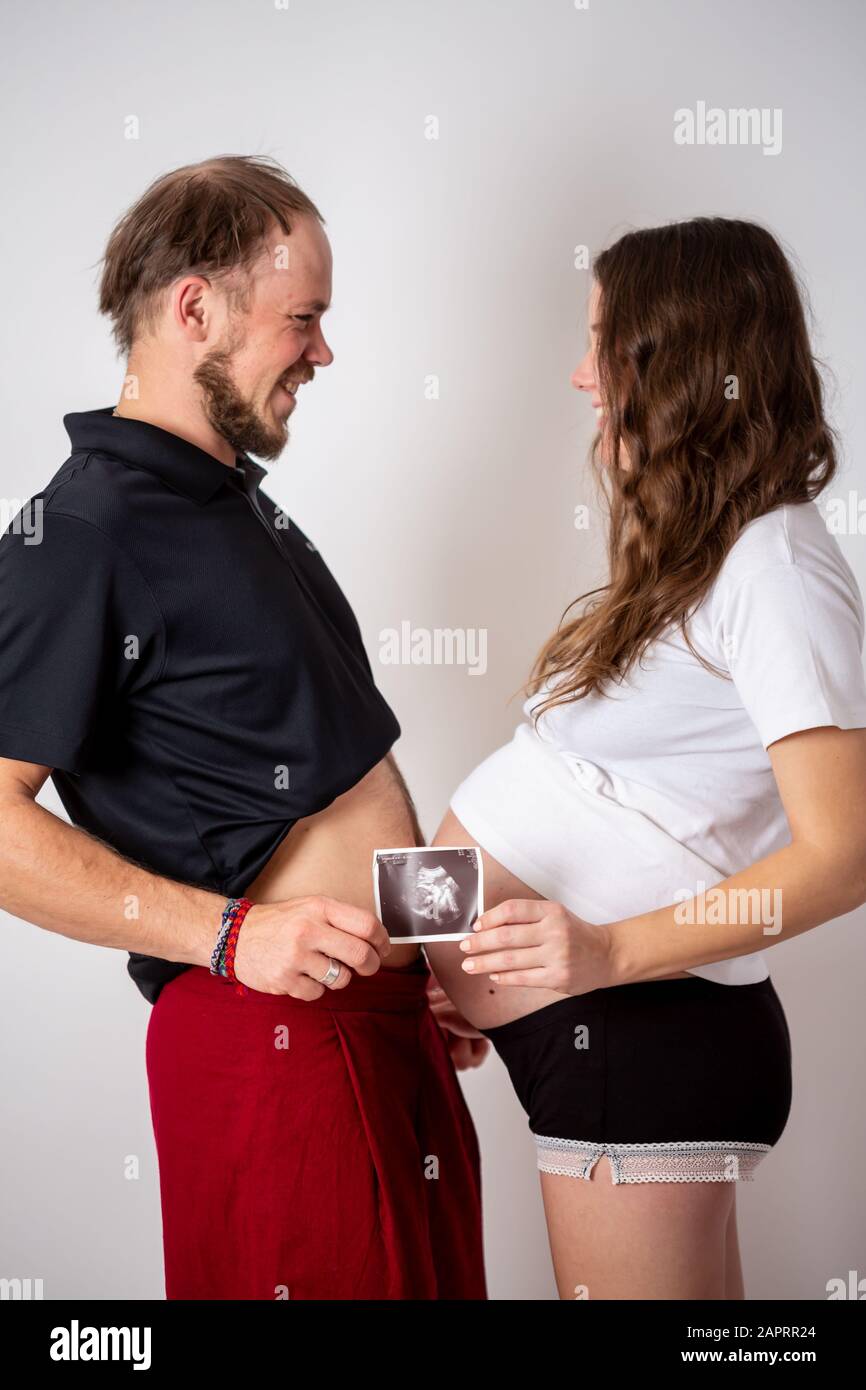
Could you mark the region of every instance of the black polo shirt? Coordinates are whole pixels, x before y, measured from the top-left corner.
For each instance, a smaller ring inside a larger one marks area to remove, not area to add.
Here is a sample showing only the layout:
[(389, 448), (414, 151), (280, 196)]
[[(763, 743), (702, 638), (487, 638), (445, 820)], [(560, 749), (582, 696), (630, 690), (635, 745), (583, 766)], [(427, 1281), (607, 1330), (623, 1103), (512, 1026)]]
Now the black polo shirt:
[[(0, 756), (51, 766), (53, 781), (71, 820), (154, 872), (231, 896), (242, 895), (296, 821), (318, 811), (361, 779), (390, 749), (401, 729), (376, 688), (354, 614), (318, 550), (259, 487), (265, 470), (243, 455), (234, 470), (180, 437), (141, 421), (115, 417), (109, 408), (65, 416), (73, 453), (0, 541)], [(130, 952), (129, 973), (152, 1003), (164, 984), (189, 967)]]

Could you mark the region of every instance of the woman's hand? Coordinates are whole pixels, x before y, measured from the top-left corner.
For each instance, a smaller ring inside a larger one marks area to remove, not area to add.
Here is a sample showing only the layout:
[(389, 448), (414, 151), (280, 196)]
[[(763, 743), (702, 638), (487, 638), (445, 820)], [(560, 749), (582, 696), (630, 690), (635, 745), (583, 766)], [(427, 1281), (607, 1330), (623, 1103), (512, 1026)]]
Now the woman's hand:
[(577, 995), (616, 984), (612, 938), (606, 926), (591, 924), (577, 917), (560, 904), (541, 899), (531, 900), (507, 899), (483, 914), (474, 926), (474, 935), (461, 941), (460, 948), (470, 957), (462, 963), (463, 970), (472, 975), (485, 975), (499, 985), (545, 988), (566, 995)]

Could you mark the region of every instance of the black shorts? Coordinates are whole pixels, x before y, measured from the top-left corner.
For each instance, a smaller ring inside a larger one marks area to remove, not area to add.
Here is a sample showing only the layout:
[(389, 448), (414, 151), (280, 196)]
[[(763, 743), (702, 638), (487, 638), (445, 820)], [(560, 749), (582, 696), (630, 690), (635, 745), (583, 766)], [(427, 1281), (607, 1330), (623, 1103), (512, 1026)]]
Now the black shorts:
[(588, 1178), (599, 1156), (608, 1156), (613, 1182), (750, 1180), (757, 1164), (782, 1135), (791, 1108), (792, 1082), (790, 1034), (782, 1005), (770, 979), (743, 986), (724, 985), (696, 976), (620, 985), (561, 1000), (503, 1026), (482, 1030), (504, 1061), (535, 1138), (541, 1171)]

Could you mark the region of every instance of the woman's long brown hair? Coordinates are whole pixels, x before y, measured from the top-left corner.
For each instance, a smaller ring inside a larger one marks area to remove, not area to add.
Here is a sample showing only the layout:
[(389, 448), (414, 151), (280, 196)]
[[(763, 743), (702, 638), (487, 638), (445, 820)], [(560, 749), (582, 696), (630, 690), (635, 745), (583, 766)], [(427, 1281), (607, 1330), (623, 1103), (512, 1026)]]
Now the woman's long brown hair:
[[(555, 687), (532, 711), (536, 720), (544, 710), (603, 690), (606, 680), (621, 681), (653, 640), (676, 623), (698, 661), (715, 671), (690, 642), (685, 621), (709, 588), (740, 531), (750, 521), (782, 505), (813, 500), (835, 475), (834, 434), (824, 418), (821, 381), (810, 346), (799, 285), (780, 245), (766, 229), (748, 222), (719, 218), (698, 219), (627, 234), (596, 258), (594, 272), (600, 291), (596, 378), (607, 414), (592, 449), (592, 465), (607, 502), (609, 583), (574, 600), (536, 660), (526, 691), (536, 694), (548, 679)], [(569, 619), (569, 611), (586, 599), (581, 615)], [(629, 468), (615, 464), (625, 454)]]

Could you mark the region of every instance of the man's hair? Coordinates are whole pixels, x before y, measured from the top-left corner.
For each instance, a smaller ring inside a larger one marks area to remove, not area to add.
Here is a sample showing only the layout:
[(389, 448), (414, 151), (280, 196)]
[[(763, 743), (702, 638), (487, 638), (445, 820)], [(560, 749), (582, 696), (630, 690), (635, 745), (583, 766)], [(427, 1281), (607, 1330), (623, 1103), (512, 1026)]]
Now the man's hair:
[[(216, 281), (248, 272), (274, 223), (288, 236), (298, 215), (307, 214), (325, 223), (318, 209), (277, 161), (265, 156), (224, 155), (174, 170), (158, 178), (116, 224), (106, 245), (99, 291), (99, 311), (109, 317), (119, 351), (127, 356), (138, 336), (153, 324), (165, 290), (179, 278), (196, 273)], [(243, 307), (244, 283), (234, 293), (235, 307)]]

